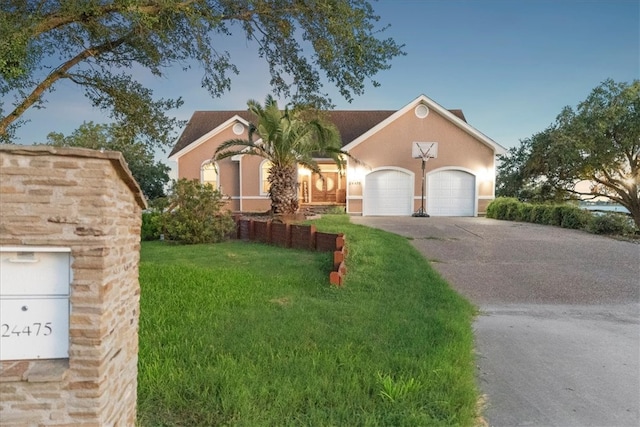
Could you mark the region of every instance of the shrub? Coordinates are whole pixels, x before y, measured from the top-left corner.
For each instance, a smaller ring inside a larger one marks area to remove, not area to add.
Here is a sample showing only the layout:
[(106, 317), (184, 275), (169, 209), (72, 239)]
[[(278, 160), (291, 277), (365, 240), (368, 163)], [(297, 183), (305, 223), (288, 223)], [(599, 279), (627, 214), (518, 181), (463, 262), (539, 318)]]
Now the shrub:
[(141, 236), (141, 240), (145, 241), (156, 240), (160, 239), (161, 231), (161, 214), (158, 212), (142, 212)]
[(529, 220), (530, 222), (538, 224), (544, 224), (545, 218), (545, 213), (547, 210), (547, 205), (534, 205), (531, 210)]
[(561, 206), (562, 210), (562, 217), (560, 226), (564, 228), (575, 229), (585, 229), (588, 225), (592, 219), (592, 214), (589, 212), (576, 206), (569, 205)]
[(497, 198), (488, 204), (486, 211), (486, 217), (488, 218), (492, 218), (496, 219), (496, 207), (501, 199), (503, 198)]
[(492, 218), (504, 220), (515, 220), (518, 215), (518, 207), (521, 202), (514, 198), (509, 198), (505, 197), (503, 198), (498, 198), (491, 202), (487, 208), (487, 217)]
[(344, 206), (333, 206), (329, 208), (328, 208), (325, 213), (327, 214), (334, 215), (339, 215), (346, 214), (346, 210)]
[(596, 234), (619, 235), (630, 235), (635, 233), (635, 228), (628, 217), (626, 215), (617, 213), (606, 213), (608, 214), (595, 215), (588, 226), (589, 231)]
[(528, 203), (521, 203), (518, 208), (518, 221), (522, 221), (526, 222), (530, 221), (531, 213), (535, 205)]
[(519, 218), (520, 206), (522, 203), (516, 200), (505, 203), (506, 207), (504, 214), (504, 219), (513, 221), (517, 221), (521, 218)]
[(487, 217), (501, 220), (522, 221), (546, 225), (558, 226), (571, 229), (581, 229), (597, 234), (619, 235), (628, 236), (636, 233), (635, 225), (629, 216), (618, 213), (611, 213), (595, 216), (590, 212), (572, 204), (533, 204), (521, 202), (514, 198), (500, 197), (491, 202), (487, 208)]
[(226, 201), (224, 196), (209, 184), (202, 184), (195, 180), (180, 179), (174, 182), (167, 198), (168, 206), (161, 216), (161, 225), (166, 239), (188, 244), (203, 243), (213, 243), (222, 241), (235, 229), (235, 223), (228, 210), (223, 211)]
[(561, 205), (544, 205), (544, 209), (542, 214), (542, 218), (543, 224), (555, 226), (560, 226), (562, 221), (562, 214)]

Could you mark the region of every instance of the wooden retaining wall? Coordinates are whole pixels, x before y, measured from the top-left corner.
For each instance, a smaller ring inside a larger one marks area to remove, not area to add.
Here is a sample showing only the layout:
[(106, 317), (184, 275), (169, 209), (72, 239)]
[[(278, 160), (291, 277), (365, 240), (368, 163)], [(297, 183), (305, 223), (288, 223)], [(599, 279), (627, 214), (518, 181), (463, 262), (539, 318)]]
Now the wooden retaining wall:
[(344, 234), (325, 233), (317, 231), (315, 225), (301, 225), (276, 222), (269, 220), (261, 220), (236, 218), (237, 230), (236, 239), (248, 241), (255, 241), (282, 247), (325, 252), (333, 251), (334, 269), (330, 273), (329, 279), (331, 284), (337, 286), (343, 286), (346, 273), (345, 259), (347, 252)]

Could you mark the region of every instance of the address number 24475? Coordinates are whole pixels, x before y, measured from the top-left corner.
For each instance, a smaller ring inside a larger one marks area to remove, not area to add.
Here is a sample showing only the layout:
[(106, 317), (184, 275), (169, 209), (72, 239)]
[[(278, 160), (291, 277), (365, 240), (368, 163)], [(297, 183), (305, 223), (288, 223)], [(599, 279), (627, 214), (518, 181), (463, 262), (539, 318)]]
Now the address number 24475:
[(4, 338), (19, 337), (24, 335), (29, 336), (48, 336), (52, 334), (52, 322), (43, 323), (35, 322), (28, 325), (11, 325), (3, 323), (0, 327), (1, 337)]

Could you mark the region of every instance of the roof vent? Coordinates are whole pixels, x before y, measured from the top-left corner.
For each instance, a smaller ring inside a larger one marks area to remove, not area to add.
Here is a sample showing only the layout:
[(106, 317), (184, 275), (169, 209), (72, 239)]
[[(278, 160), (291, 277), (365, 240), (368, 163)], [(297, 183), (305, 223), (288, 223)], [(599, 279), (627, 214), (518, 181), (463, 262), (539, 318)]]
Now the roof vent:
[(427, 106), (423, 104), (419, 104), (415, 109), (415, 113), (417, 117), (422, 119), (426, 117), (429, 113), (429, 110)]
[(243, 124), (241, 123), (235, 123), (233, 126), (233, 130), (234, 134), (239, 135), (241, 135), (244, 131), (245, 128)]

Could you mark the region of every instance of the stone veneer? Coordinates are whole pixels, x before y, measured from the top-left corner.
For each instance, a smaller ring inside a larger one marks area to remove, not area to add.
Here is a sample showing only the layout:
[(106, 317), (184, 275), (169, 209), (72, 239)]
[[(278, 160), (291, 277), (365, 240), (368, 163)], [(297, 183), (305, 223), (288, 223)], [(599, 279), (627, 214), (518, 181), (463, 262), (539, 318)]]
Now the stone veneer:
[(146, 203), (121, 154), (74, 148), (57, 148), (45, 146), (2, 145), (0, 149), (0, 246), (54, 246), (71, 248), (73, 278), (70, 293), (70, 307), (69, 355), (68, 359), (11, 361), (0, 361), (0, 425), (5, 426), (134, 426), (136, 417), (139, 305), (140, 289), (138, 279), (141, 215)]

